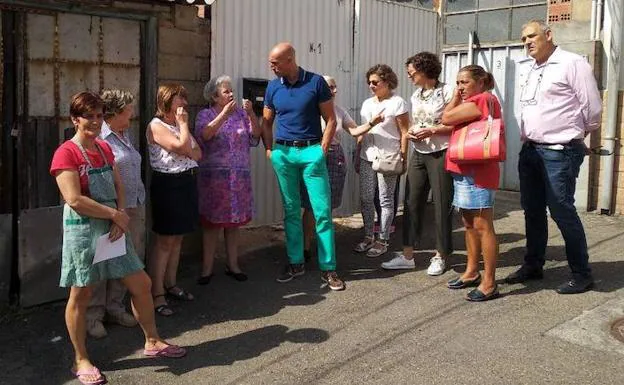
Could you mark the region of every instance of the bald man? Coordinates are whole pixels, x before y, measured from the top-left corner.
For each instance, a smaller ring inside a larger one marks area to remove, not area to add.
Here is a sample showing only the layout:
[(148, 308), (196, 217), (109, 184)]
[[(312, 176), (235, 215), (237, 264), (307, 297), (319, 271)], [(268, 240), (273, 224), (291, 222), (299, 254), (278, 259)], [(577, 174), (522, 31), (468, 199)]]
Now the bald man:
[[(297, 65), (293, 46), (288, 43), (279, 43), (271, 50), (269, 56), (270, 67), (277, 77), (268, 84), (265, 96), (263, 116), (263, 137), (268, 156), (272, 162), (280, 188), (283, 203), (286, 246), (289, 262), (281, 275), (277, 278), (278, 282), (288, 282), (305, 273), (303, 246), (303, 232), (301, 216), (300, 182), (305, 183), (316, 222), (316, 229), (318, 249), (318, 263), (321, 270), (321, 278), (331, 290), (343, 290), (346, 286), (336, 273), (336, 260), (334, 230), (331, 211), (331, 196), (328, 173), (326, 165), (326, 155), (336, 129), (336, 123), (331, 91), (322, 76), (305, 70)], [(321, 116), (326, 121), (326, 129), (322, 132), (320, 120)], [(276, 120), (275, 144), (273, 146), (273, 124)]]

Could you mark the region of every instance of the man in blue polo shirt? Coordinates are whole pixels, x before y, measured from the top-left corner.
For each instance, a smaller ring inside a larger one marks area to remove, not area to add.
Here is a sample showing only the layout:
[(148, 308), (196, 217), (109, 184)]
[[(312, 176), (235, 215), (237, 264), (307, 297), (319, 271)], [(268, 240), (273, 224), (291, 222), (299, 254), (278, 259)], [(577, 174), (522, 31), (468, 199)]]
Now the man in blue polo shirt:
[[(323, 78), (317, 74), (304, 70), (297, 65), (293, 46), (288, 43), (280, 43), (271, 50), (269, 56), (270, 67), (277, 77), (268, 84), (265, 96), (263, 116), (263, 134), (268, 156), (271, 160), (279, 183), (283, 203), (286, 240), (286, 246), (289, 262), (283, 274), (278, 277), (277, 282), (288, 282), (296, 277), (304, 274), (303, 235), (301, 213), (300, 182), (305, 183), (316, 222), (316, 228), (318, 248), (318, 261), (321, 272), (321, 279), (333, 290), (343, 290), (345, 285), (335, 272), (336, 262), (334, 232), (331, 211), (330, 187), (325, 157), (336, 129), (336, 123), (331, 91)], [(276, 139), (273, 147), (273, 123), (277, 119)], [(326, 130), (321, 131), (320, 116), (326, 121)]]

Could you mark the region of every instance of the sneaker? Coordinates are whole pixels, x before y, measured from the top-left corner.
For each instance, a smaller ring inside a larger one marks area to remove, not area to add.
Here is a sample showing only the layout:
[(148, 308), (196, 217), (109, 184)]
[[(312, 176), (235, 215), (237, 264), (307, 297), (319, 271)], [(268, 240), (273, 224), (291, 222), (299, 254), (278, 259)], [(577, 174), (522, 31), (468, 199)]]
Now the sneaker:
[(395, 257), (389, 261), (381, 263), (381, 267), (384, 269), (389, 270), (412, 269), (416, 268), (415, 267), (415, 263), (414, 259), (408, 259), (400, 252), (394, 252)]
[(344, 290), (346, 286), (344, 282), (340, 279), (335, 271), (325, 271), (321, 273), (321, 280), (326, 283), (331, 290), (338, 291)]
[(296, 277), (304, 275), (305, 271), (304, 264), (288, 264), (285, 268), (283, 273), (276, 278), (277, 282), (284, 283), (288, 282), (292, 280)]
[(430, 264), (427, 270), (427, 274), (431, 276), (436, 276), (440, 275), (444, 273), (446, 267), (444, 259), (439, 255), (437, 253), (436, 256), (432, 257), (430, 261)]
[(96, 339), (100, 339), (105, 337), (107, 336), (107, 332), (101, 320), (94, 319), (96, 320), (87, 320), (87, 331), (88, 335)]
[(108, 314), (107, 319), (108, 322), (115, 323), (125, 327), (133, 327), (137, 325), (136, 319), (130, 314), (126, 312), (118, 312), (120, 313)]

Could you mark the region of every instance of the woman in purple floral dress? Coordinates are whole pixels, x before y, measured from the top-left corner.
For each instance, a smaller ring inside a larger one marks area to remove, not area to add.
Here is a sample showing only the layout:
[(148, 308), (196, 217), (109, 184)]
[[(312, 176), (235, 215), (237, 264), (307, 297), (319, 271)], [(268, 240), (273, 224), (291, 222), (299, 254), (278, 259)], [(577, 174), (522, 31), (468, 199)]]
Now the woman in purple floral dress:
[(234, 97), (231, 78), (225, 75), (209, 80), (204, 89), (204, 97), (208, 103), (208, 108), (202, 109), (196, 117), (195, 134), (204, 155), (199, 164), (200, 171), (198, 180), (200, 216), (203, 228), (203, 261), (201, 275), (197, 283), (204, 285), (209, 283), (212, 276), (214, 259), (219, 234), (223, 228), (226, 247), (227, 257), (226, 274), (239, 281), (244, 281), (248, 278), (241, 270), (238, 263), (239, 228), (252, 220), (253, 204), (250, 162), (250, 147), (258, 144), (261, 131), (250, 101), (244, 99), (242, 108), (238, 106)]

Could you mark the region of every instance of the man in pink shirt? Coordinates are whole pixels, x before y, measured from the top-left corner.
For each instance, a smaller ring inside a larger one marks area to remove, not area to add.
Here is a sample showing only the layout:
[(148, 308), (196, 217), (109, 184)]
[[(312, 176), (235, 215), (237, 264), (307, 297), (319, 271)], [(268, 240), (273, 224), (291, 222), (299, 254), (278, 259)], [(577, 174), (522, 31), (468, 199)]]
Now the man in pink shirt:
[(601, 120), (602, 102), (591, 67), (583, 57), (563, 50), (554, 44), (552, 31), (544, 21), (532, 20), (523, 26), (521, 38), (531, 59), (527, 59), (520, 77), (521, 136), (524, 143), (520, 154), (518, 167), (520, 180), (521, 203), (525, 213), (526, 244), (527, 249), (523, 265), (518, 270), (507, 277), (505, 282), (516, 283), (542, 278), (548, 235), (546, 207), (562, 233), (565, 242), (567, 259), (572, 273), (571, 279), (557, 288), (559, 294), (573, 294), (585, 292), (594, 285), (590, 269), (585, 232), (574, 205), (574, 196), (577, 176), (585, 155), (584, 136), (598, 128)]

